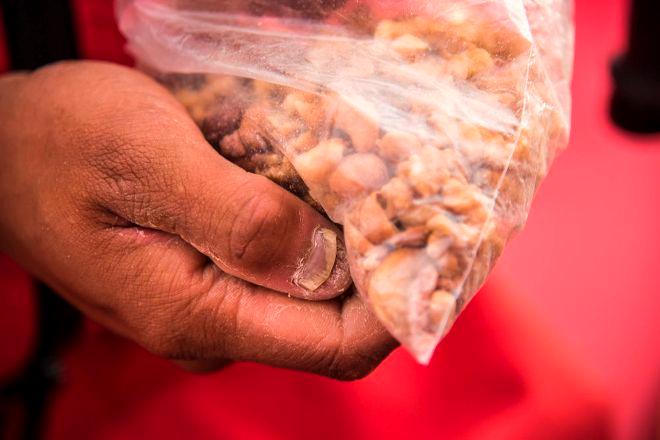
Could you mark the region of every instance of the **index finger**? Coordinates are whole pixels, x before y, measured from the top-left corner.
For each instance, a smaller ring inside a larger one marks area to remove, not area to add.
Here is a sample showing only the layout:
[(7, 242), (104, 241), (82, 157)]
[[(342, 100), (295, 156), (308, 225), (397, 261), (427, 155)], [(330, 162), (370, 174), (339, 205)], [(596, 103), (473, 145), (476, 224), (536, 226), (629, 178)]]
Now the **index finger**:
[(356, 294), (343, 299), (324, 302), (312, 302), (284, 297), (266, 289), (248, 285), (240, 280), (218, 273), (218, 278), (209, 291), (195, 301), (195, 306), (187, 308), (187, 314), (184, 319), (177, 319), (178, 325), (166, 328), (170, 335), (162, 339), (173, 343), (164, 347), (160, 354), (172, 359), (191, 359), (198, 360), (227, 359), (258, 362), (278, 367), (305, 371), (345, 380), (358, 379), (368, 374), (398, 345)]

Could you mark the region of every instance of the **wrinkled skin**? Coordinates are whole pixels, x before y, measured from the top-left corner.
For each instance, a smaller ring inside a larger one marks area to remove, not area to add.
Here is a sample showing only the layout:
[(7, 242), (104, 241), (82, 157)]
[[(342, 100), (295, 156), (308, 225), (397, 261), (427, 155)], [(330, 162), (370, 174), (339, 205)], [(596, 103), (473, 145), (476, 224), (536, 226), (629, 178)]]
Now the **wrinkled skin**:
[(351, 284), (348, 272), (340, 273), (314, 292), (306, 292), (291, 282), (296, 265), (309, 249), (312, 234), (318, 227), (335, 228), (323, 216), (265, 178), (248, 174), (219, 156), (206, 142), (183, 108), (157, 83), (136, 71), (107, 64), (81, 62), (53, 65), (30, 74), (8, 75), (0, 79), (0, 249), (54, 288), (86, 315), (159, 355), (178, 361), (191, 370), (214, 369), (232, 360), (248, 360), (345, 379), (364, 377), (395, 347), (395, 343), (356, 295), (344, 295), (329, 301), (311, 301), (294, 298), (325, 299), (338, 296)]

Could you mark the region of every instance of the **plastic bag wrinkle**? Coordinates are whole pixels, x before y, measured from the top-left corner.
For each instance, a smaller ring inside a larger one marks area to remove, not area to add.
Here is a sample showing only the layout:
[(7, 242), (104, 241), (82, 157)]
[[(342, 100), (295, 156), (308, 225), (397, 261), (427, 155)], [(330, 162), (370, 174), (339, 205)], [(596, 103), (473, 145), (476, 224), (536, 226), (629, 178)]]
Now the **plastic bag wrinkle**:
[(343, 225), (351, 270), (357, 289), (390, 332), (424, 364), (429, 361), (435, 347), (487, 277), (509, 238), (523, 226), (534, 194), (557, 153), (567, 142), (570, 118), (570, 80), (573, 52), (572, 5), (565, 0), (427, 1), (345, 0), (326, 8), (323, 2), (258, 1), (202, 3), (191, 9), (189, 1), (125, 0), (118, 2), (118, 18), (130, 50), (143, 67), (168, 86), (189, 111), (211, 144), (224, 156), (249, 171), (265, 175)]

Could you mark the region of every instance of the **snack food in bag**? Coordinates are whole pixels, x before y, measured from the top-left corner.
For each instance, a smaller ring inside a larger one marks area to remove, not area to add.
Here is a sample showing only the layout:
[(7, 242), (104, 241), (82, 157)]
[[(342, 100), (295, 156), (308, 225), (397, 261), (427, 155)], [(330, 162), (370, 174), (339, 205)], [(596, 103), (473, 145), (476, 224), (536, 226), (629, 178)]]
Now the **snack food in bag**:
[(422, 363), (428, 362), (437, 344), (483, 282), (512, 234), (524, 224), (534, 193), (557, 153), (567, 143), (570, 115), (570, 81), (573, 52), (572, 4), (567, 0), (326, 0), (203, 0), (121, 0), (117, 5), (120, 26), (138, 63), (167, 86), (184, 105), (218, 153), (247, 170), (268, 177), (343, 225), (352, 276), (359, 291), (388, 330)]

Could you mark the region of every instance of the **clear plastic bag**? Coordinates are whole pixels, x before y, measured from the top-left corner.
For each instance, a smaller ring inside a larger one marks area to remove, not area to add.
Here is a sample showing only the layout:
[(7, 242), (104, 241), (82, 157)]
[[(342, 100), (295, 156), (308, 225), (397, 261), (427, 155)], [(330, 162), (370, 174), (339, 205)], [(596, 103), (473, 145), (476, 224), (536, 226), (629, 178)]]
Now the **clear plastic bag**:
[(189, 111), (211, 144), (225, 157), (252, 172), (263, 174), (318, 208), (344, 229), (352, 276), (359, 291), (388, 330), (422, 363), (428, 362), (437, 344), (486, 278), (510, 236), (524, 224), (534, 194), (557, 152), (567, 143), (570, 115), (570, 82), (573, 52), (572, 6), (570, 0), (251, 0), (120, 0), (117, 5), (119, 21), (130, 50), (142, 67), (167, 85)]

